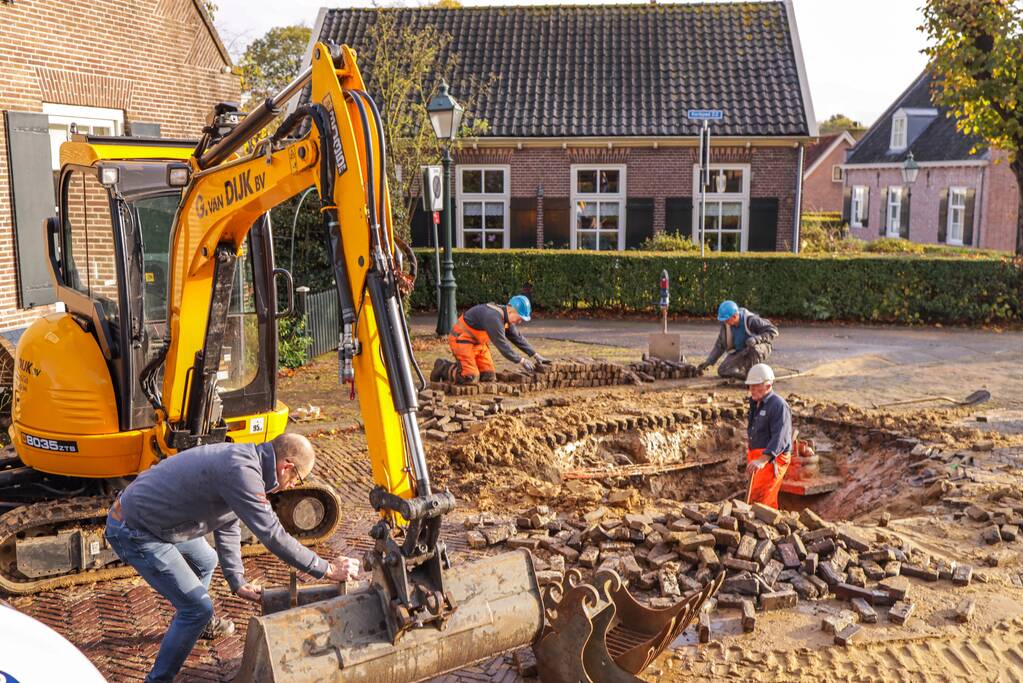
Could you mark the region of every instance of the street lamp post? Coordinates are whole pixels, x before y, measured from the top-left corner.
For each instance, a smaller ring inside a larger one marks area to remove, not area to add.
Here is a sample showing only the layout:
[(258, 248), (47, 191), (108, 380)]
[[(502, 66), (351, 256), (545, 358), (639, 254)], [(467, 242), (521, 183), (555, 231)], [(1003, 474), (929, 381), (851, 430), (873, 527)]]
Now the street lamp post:
[(451, 168), (452, 157), (450, 151), (451, 143), (456, 139), (463, 113), (463, 108), (449, 93), (447, 82), (442, 81), (437, 93), (428, 104), (427, 111), (436, 136), (443, 146), (442, 162), (444, 207), (443, 212), (444, 254), (441, 266), (440, 297), (436, 332), (440, 336), (448, 335), (457, 319), (456, 295), (456, 285), (452, 255), (452, 225)]

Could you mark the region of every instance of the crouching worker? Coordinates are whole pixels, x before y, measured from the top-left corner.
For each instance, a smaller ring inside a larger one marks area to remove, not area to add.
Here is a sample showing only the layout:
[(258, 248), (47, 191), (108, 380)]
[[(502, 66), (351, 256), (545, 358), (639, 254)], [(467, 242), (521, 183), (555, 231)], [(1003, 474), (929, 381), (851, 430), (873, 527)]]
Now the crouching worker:
[[(284, 434), (265, 444), (221, 443), (188, 449), (149, 468), (128, 485), (108, 513), (105, 537), (115, 553), (173, 605), (176, 611), (146, 683), (171, 683), (199, 638), (212, 638), (234, 632), (230, 620), (214, 616), (214, 606), (208, 590), (218, 559), (231, 590), (241, 597), (258, 603), (263, 589), (246, 581), (241, 557), (239, 520), (243, 521), (261, 543), (283, 561), (313, 576), (339, 582), (359, 576), (360, 560), (343, 557), (329, 563), (284, 531), (266, 495), (301, 483), (312, 471), (316, 455), (310, 442), (301, 435)], [(211, 531), (214, 536), (216, 552), (203, 537)]]
[(721, 324), (719, 335), (708, 358), (697, 367), (700, 373), (715, 364), (721, 356), (726, 355), (718, 369), (718, 375), (723, 378), (744, 379), (752, 366), (765, 361), (771, 355), (773, 339), (778, 335), (778, 328), (770, 321), (744, 308), (740, 308), (734, 301), (726, 300), (721, 303), (718, 309), (717, 319)]
[[(489, 346), (492, 341), (504, 357), (531, 373), (538, 363), (547, 362), (529, 344), (517, 329), (519, 322), (528, 322), (531, 318), (531, 304), (527, 296), (517, 295), (511, 298), (506, 306), (490, 303), (476, 305), (464, 313), (453, 327), (449, 339), (449, 346), (455, 358), (455, 362), (438, 359), (431, 373), (430, 381), (451, 381), (463, 384), (471, 384), (496, 381), (496, 372)], [(526, 358), (516, 352), (513, 345), (524, 353)]]
[(765, 364), (757, 364), (751, 368), (745, 381), (749, 390), (747, 476), (751, 479), (749, 503), (758, 502), (777, 509), (780, 487), (791, 460), (792, 442), (792, 423), (790, 409), (785, 400), (773, 392), (774, 373), (771, 367)]

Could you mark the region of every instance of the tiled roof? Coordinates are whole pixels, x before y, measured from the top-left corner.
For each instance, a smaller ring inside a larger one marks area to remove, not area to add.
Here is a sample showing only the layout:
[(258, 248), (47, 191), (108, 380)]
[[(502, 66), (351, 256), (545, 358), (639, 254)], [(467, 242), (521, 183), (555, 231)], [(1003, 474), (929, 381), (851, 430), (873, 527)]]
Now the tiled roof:
[(831, 134), (821, 135), (817, 143), (807, 146), (805, 152), (804, 164), (807, 168), (811, 166), (816, 162), (818, 158), (825, 154), (841, 133), (835, 133)]
[[(955, 119), (945, 116), (948, 110), (937, 106), (932, 102), (930, 92), (933, 80), (931, 73), (925, 70), (913, 83), (889, 108), (851, 150), (845, 163), (852, 164), (868, 164), (902, 162), (911, 151), (916, 161), (957, 161), (984, 158), (986, 153), (981, 149), (971, 155), (971, 149), (980, 141), (976, 138), (957, 132)], [(895, 152), (890, 152), (892, 117), (898, 110), (903, 109), (937, 109), (937, 115), (925, 129), (912, 141), (907, 149)]]
[[(433, 8), (419, 9), (329, 9), (323, 18), (319, 39), (349, 44), (359, 52), (379, 12), (394, 12), (402, 26), (431, 26), (451, 36), (447, 51), (458, 55), (457, 66), (445, 75), (456, 98), (471, 75), (482, 81), (498, 76), (488, 95), (476, 102), (475, 113), (490, 124), (489, 137), (672, 136), (697, 134), (699, 123), (686, 121), (687, 109), (722, 109), (726, 118), (714, 124), (714, 134), (730, 136), (806, 136), (808, 132), (797, 62), (784, 2), (720, 2), (699, 4)], [(360, 64), (371, 80), (372, 65)]]

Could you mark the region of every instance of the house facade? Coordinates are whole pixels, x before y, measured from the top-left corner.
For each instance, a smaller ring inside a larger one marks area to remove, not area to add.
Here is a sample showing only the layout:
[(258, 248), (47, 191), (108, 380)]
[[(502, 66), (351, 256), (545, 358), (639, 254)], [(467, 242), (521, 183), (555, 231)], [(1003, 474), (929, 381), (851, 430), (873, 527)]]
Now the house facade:
[[(1015, 180), (1002, 152), (982, 148), (981, 141), (956, 131), (956, 121), (931, 101), (932, 75), (924, 71), (888, 109), (850, 151), (845, 164), (843, 213), (852, 236), (868, 240), (884, 237), (899, 237), (917, 242), (1010, 251), (1014, 250), (1019, 195)], [(912, 184), (904, 177), (903, 168), (910, 153), (920, 168)]]
[(855, 145), (856, 140), (848, 130), (837, 133), (822, 135), (818, 141), (807, 148), (805, 156), (804, 184), (802, 208), (803, 212), (842, 212), (844, 189), (844, 164), (847, 152)]
[[(454, 178), (456, 242), (459, 247), (623, 250), (635, 247), (654, 234), (666, 231), (690, 236), (699, 231), (701, 215), (697, 177), (699, 122), (687, 119), (689, 109), (721, 109), (722, 120), (712, 123), (711, 166), (703, 232), (708, 248), (725, 251), (790, 250), (797, 230), (804, 149), (817, 133), (792, 6), (785, 2), (517, 7), (468, 7), (456, 9), (323, 9), (317, 17), (312, 37), (360, 48), (379, 12), (396, 13), (398, 24), (416, 29), (430, 26), (451, 38), (440, 63), (457, 54), (454, 69), (444, 75), (457, 99), (462, 83), (494, 81), (492, 87), (475, 102), (474, 113), (490, 127), (485, 135), (460, 142), (455, 152)], [(413, 244), (432, 244), (431, 222), (421, 211), (412, 219)], [(372, 64), (359, 64), (372, 84)]]
[(95, 0), (85, 3), (68, 0), (21, 0), (0, 3), (0, 70), (4, 75), (4, 87), (0, 88), (0, 254), (0, 340), (9, 351), (21, 330), (36, 318), (53, 310), (54, 295), (44, 259), (43, 220), (55, 212), (55, 177), (59, 164), (59, 146), (73, 131), (98, 135), (131, 135), (197, 139), (215, 102), (240, 100), (240, 83), (201, 0)]

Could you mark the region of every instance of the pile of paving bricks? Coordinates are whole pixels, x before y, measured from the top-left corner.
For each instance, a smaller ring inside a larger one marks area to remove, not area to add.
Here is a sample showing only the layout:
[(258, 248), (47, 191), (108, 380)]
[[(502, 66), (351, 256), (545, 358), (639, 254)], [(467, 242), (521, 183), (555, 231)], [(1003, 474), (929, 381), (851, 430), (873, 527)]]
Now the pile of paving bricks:
[(699, 374), (695, 366), (687, 363), (648, 359), (627, 365), (581, 357), (564, 359), (543, 364), (533, 373), (516, 370), (497, 372), (496, 382), (484, 382), (471, 385), (462, 385), (450, 382), (430, 382), (430, 389), (455, 396), (496, 395), (521, 396), (525, 393), (553, 389), (632, 385), (659, 380), (680, 379), (695, 377)]
[(425, 438), (436, 440), (444, 440), (451, 434), (466, 431), (473, 425), (494, 416), (505, 412), (503, 404), (504, 398), (500, 396), (492, 396), (478, 402), (470, 402), (466, 400), (447, 402), (444, 392), (426, 389), (419, 392), (420, 406), (418, 414), (420, 430)]
[[(837, 643), (847, 644), (859, 634), (859, 622), (877, 622), (879, 606), (888, 608), (888, 620), (901, 625), (915, 610), (908, 577), (931, 582), (946, 580), (957, 586), (968, 586), (973, 576), (972, 566), (933, 560), (927, 553), (879, 527), (874, 543), (829, 523), (808, 509), (797, 514), (736, 500), (718, 504), (685, 505), (673, 513), (655, 515), (629, 514), (614, 519), (604, 507), (576, 518), (553, 514), (546, 506), (537, 506), (508, 524), (488, 514), (467, 519), (467, 543), (476, 550), (498, 545), (527, 549), (533, 554), (540, 582), (552, 580), (572, 565), (585, 570), (615, 569), (629, 583), (630, 589), (646, 597), (651, 607), (664, 607), (697, 591), (723, 571), (727, 577), (700, 622), (700, 636), (704, 643), (709, 636), (709, 610), (719, 608), (741, 609), (743, 630), (755, 629), (756, 612), (794, 607), (801, 600), (815, 601), (833, 597), (850, 602), (852, 609), (824, 619), (821, 627), (833, 633)], [(967, 615), (973, 611), (965, 600), (960, 609)]]
[[(552, 448), (595, 434), (611, 434), (635, 430), (664, 429), (701, 422), (712, 422), (734, 420), (742, 416), (742, 410), (739, 406), (721, 405), (703, 405), (694, 407), (682, 407), (676, 410), (660, 412), (650, 411), (627, 415), (610, 415), (590, 420), (583, 424), (575, 425), (568, 425), (562, 430), (538, 435)], [(546, 401), (547, 405), (557, 406), (570, 404), (567, 398), (557, 398)]]

